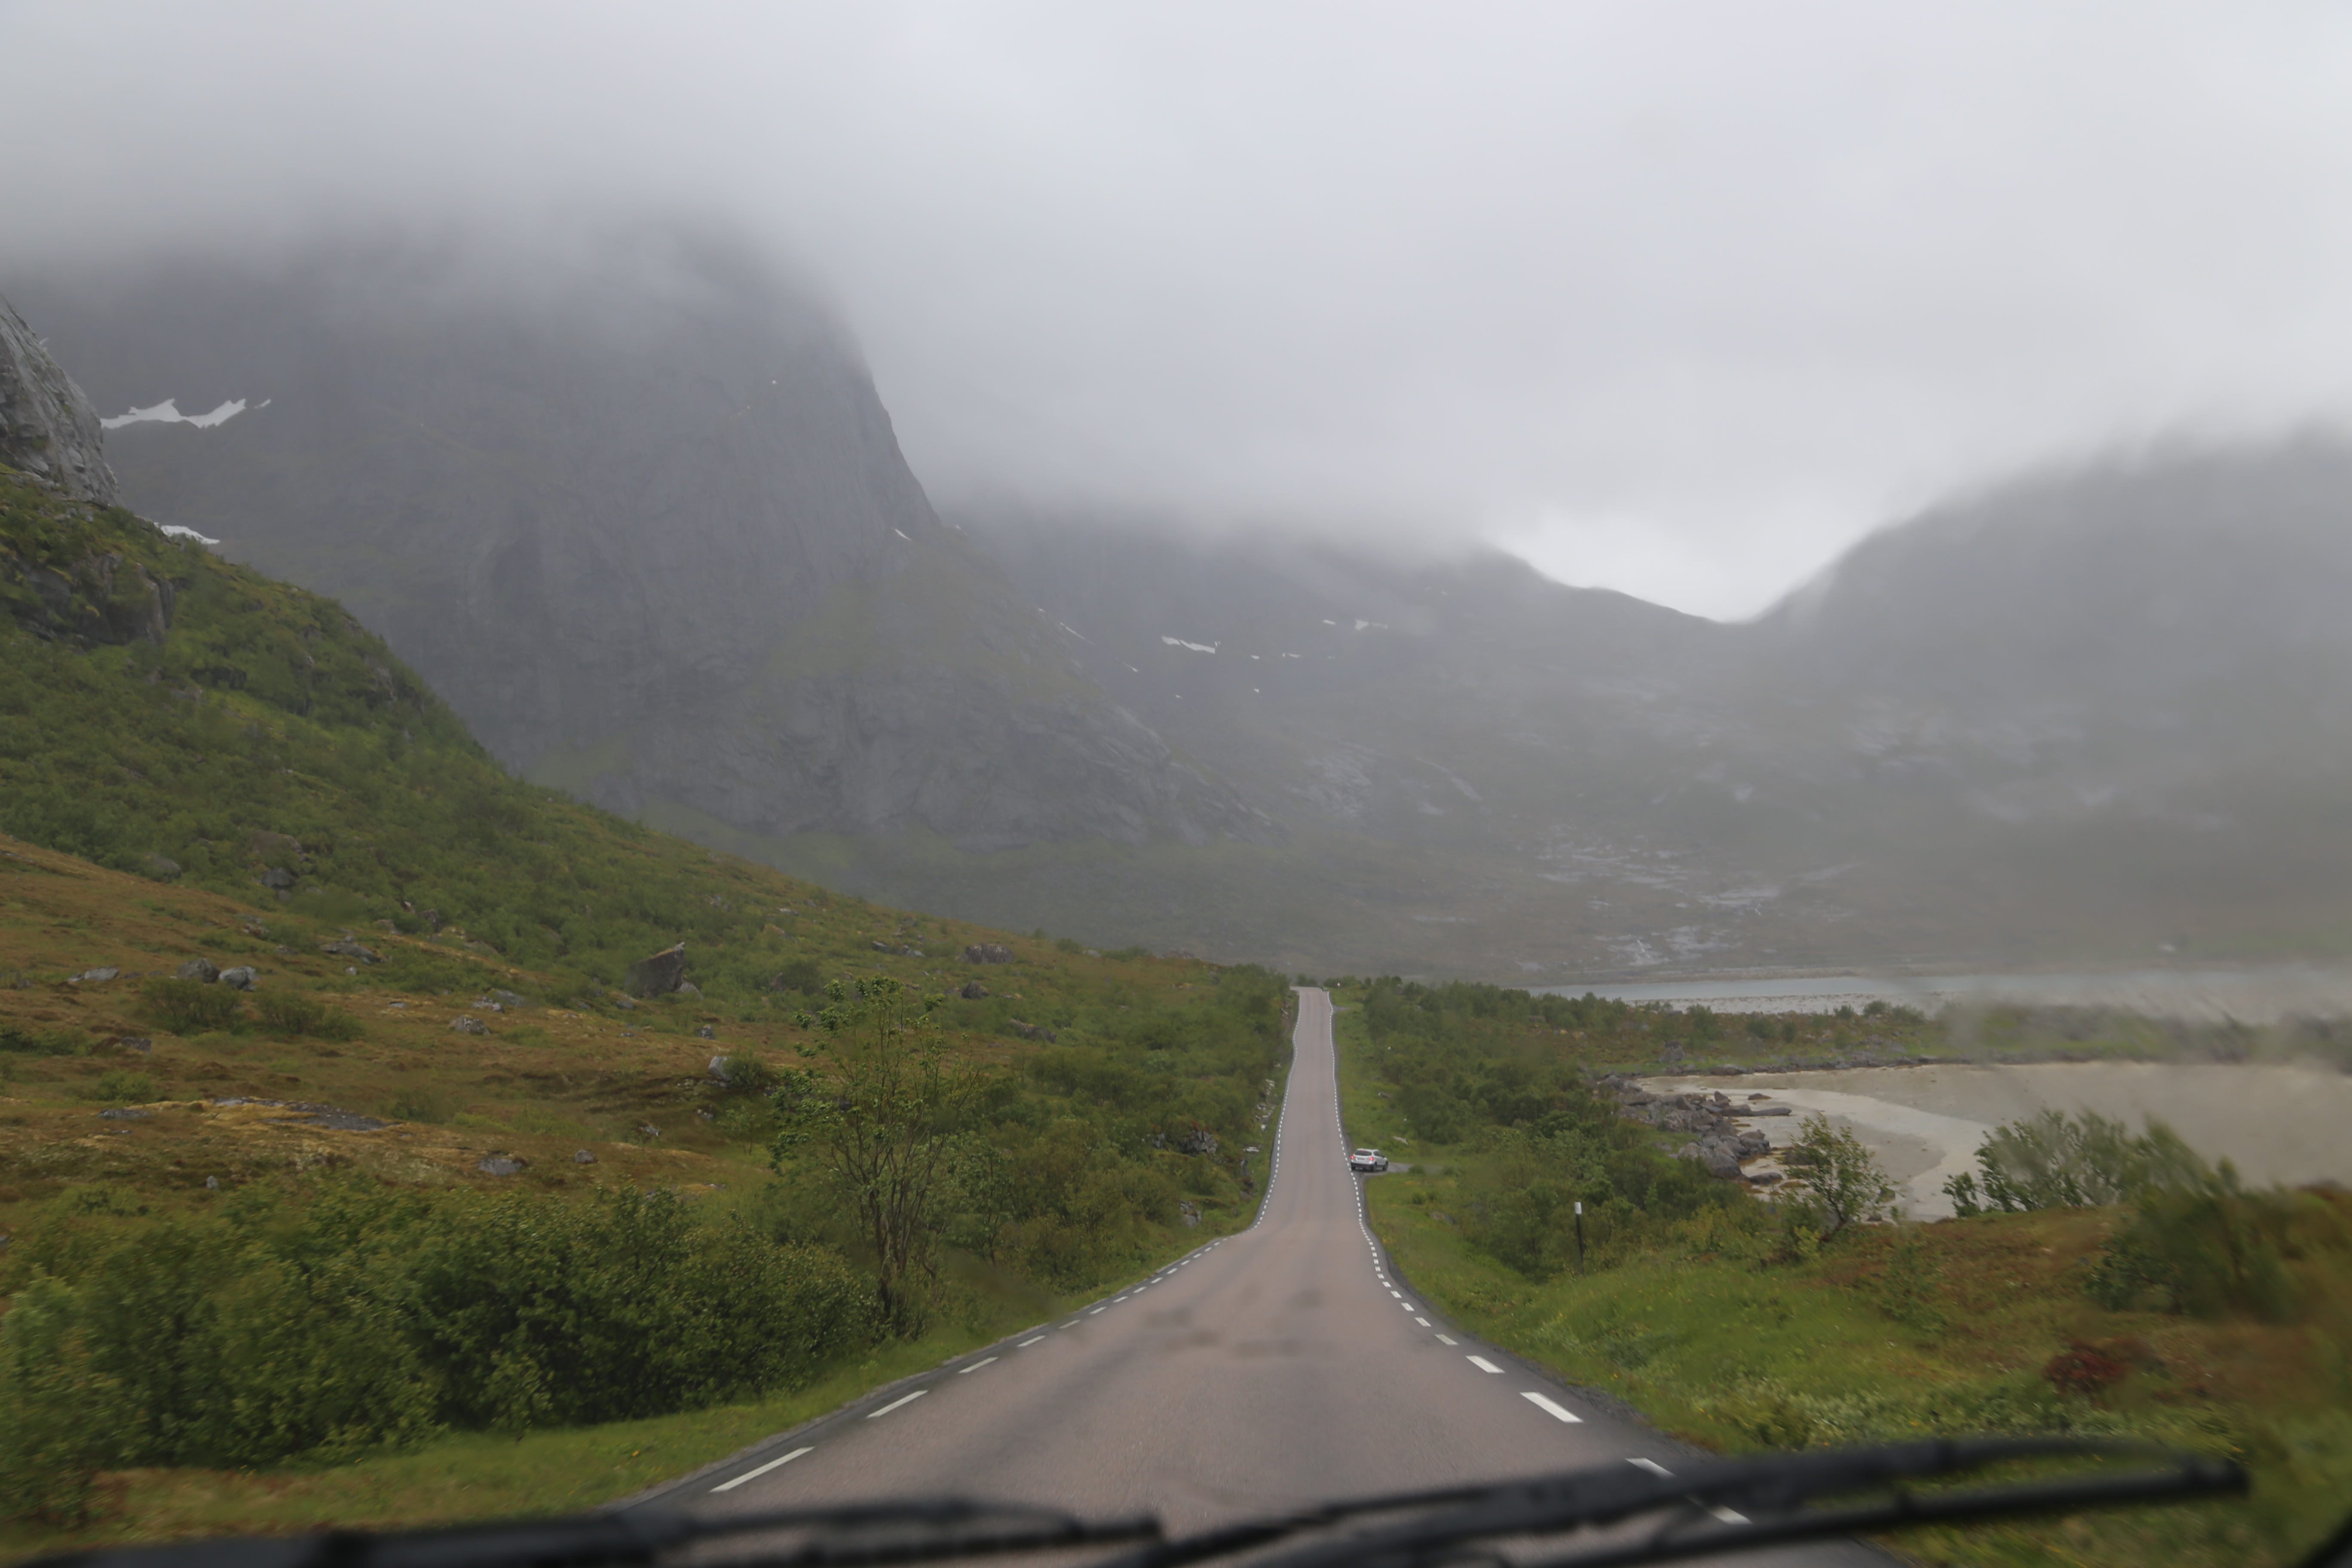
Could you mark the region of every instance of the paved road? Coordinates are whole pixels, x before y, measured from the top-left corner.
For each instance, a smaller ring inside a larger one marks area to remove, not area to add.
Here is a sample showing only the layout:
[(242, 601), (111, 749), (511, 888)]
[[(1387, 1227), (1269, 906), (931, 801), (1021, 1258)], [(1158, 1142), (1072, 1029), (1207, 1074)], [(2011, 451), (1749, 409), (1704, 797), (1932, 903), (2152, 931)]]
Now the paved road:
[[(1302, 989), (1295, 1058), (1260, 1218), (1251, 1229), (1204, 1247), (1146, 1282), (886, 1391), (859, 1405), (766, 1443), (664, 1495), (663, 1502), (728, 1510), (918, 1494), (1022, 1499), (1097, 1516), (1154, 1511), (1179, 1532), (1307, 1500), (1627, 1462), (1670, 1468), (1687, 1459), (1659, 1436), (1602, 1414), (1550, 1378), (1455, 1331), (1391, 1272), (1364, 1221), (1360, 1181), (1345, 1168), (1327, 994)], [(1748, 1557), (1739, 1562), (1886, 1563), (1855, 1546), (1839, 1546), (1796, 1556)]]

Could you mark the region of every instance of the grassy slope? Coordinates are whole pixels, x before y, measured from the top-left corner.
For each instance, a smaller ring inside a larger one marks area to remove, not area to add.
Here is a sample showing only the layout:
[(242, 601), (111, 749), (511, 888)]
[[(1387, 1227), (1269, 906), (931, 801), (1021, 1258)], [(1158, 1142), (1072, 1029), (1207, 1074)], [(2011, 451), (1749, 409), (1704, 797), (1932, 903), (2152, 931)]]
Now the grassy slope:
[[(2105, 1311), (2081, 1293), (2079, 1265), (2118, 1220), (2112, 1209), (1993, 1216), (1916, 1227), (1942, 1277), (1935, 1302), (1945, 1326), (1930, 1333), (1882, 1310), (1876, 1286), (1895, 1236), (1875, 1231), (1808, 1263), (1763, 1265), (1737, 1237), (1714, 1237), (1697, 1226), (1660, 1254), (1593, 1275), (1535, 1281), (1469, 1248), (1447, 1210), (1481, 1157), (1472, 1149), (1403, 1149), (1433, 1168), (1387, 1176), (1368, 1186), (1371, 1221), (1401, 1270), (1466, 1327), (1563, 1375), (1631, 1404), (1668, 1433), (1723, 1453), (1996, 1429), (2130, 1433), (2239, 1457), (2257, 1474), (2256, 1502), (1916, 1534), (1891, 1543), (1924, 1563), (2238, 1563), (2289, 1562), (2336, 1521), (2352, 1475), (2352, 1278), (2317, 1284), (2326, 1306), (2313, 1321), (2287, 1326)], [(1411, 1112), (1376, 1087), (1360, 1024), (1343, 1011), (1339, 1026), (1342, 1097), (1352, 1139), (1395, 1143)], [(2055, 1395), (2038, 1373), (2071, 1337), (2144, 1348), (2147, 1363), (2098, 1403)], [(1527, 1026), (1523, 1041), (1595, 1057), (1594, 1066), (1626, 1066), (1626, 1042), (1573, 1040)]]
[[(520, 1187), (561, 1202), (612, 1183), (676, 1187), (719, 1212), (772, 1193), (759, 1130), (730, 1120), (707, 1066), (713, 1054), (791, 1054), (815, 1042), (794, 1020), (824, 976), (886, 973), (931, 991), (980, 980), (992, 994), (947, 1004), (949, 1049), (1004, 1074), (1044, 1125), (1085, 1120), (1118, 1149), (1205, 1121), (1236, 1149), (1253, 1133), (1263, 1066), (1236, 1053), (1211, 966), (1033, 939), (872, 906), (571, 803), (505, 776), (383, 647), (331, 603), (168, 540), (131, 514), (70, 504), (0, 469), (0, 1236), (100, 1189), (159, 1216), (206, 1208), (242, 1184), (351, 1166), (395, 1184)], [(0, 1535), (8, 1549), (184, 1531), (422, 1519), (580, 1506), (673, 1474), (1055, 1307), (1055, 1286), (1007, 1276), (968, 1262), (954, 1310), (927, 1339), (835, 1370), (826, 1384), (750, 1406), (509, 1441), (475, 1436), (320, 1473), (132, 1472), (110, 1483), (118, 1512), (93, 1533)], [(1058, 1280), (1065, 1292), (1129, 1275), (1245, 1220), (1255, 1197), (1231, 1165), (1166, 1152), (1130, 1153), (1197, 1205), (1198, 1230), (1170, 1213), (1139, 1216)], [(156, 982), (197, 956), (259, 968), (262, 996), (300, 995), (356, 1027), (356, 1039), (271, 1033), (249, 1004), (225, 1027), (180, 1035), (154, 1004)], [(683, 939), (699, 994), (630, 1003), (614, 990), (629, 961)], [(180, 585), (166, 640), (110, 640), (143, 606), (131, 564)], [(62, 620), (96, 634), (37, 639), (11, 620), (34, 619), (41, 572), (71, 584)], [(338, 1130), (239, 1097), (332, 1106), (392, 1121), (382, 1129)], [(973, 942), (1009, 948), (1012, 961), (976, 967), (959, 956)], [(513, 1177), (478, 1168), (494, 1152), (527, 1163)], [(356, 937), (381, 963), (320, 949)], [(282, 895), (260, 884), (272, 866), (297, 874)], [(1057, 1030), (1057, 1046), (1022, 1037), (1015, 1021)], [(500, 1011), (480, 1005), (496, 989), (525, 999)], [(117, 557), (110, 594), (91, 563)], [(127, 1098), (144, 1117), (100, 1118)]]

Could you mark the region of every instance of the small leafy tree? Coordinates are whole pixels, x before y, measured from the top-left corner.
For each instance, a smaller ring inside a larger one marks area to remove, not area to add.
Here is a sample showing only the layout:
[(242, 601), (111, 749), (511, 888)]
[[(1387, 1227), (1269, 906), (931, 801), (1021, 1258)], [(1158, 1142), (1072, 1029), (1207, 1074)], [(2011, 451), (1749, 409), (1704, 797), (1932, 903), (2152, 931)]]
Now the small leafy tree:
[(1822, 1238), (1832, 1237), (1852, 1226), (1894, 1218), (1897, 1190), (1872, 1153), (1850, 1130), (1833, 1129), (1823, 1116), (1808, 1116), (1796, 1141), (1781, 1157), (1790, 1175), (1784, 1184), (1794, 1218)]
[(893, 1331), (910, 1337), (921, 1330), (925, 1308), (937, 1282), (935, 1247), (956, 1177), (958, 1136), (983, 1086), (979, 1076), (949, 1062), (941, 1048), (934, 1013), (944, 998), (921, 996), (893, 978), (877, 976), (827, 984), (828, 1006), (801, 1022), (824, 1032), (830, 1071), (795, 1069), (782, 1073), (771, 1097), (781, 1124), (771, 1146), (771, 1165), (779, 1173), (805, 1159), (849, 1207), (874, 1254), (881, 1313)]

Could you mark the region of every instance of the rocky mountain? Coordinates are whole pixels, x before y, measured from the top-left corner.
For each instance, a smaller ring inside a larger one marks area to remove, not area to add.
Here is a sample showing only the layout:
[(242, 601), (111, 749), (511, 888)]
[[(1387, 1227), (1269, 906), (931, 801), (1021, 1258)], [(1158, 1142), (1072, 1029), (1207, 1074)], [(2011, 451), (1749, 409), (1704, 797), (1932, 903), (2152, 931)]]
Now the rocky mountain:
[[(1215, 538), (1130, 519), (932, 513), (855, 351), (824, 314), (740, 247), (668, 227), (519, 251), (469, 240), (320, 246), (265, 266), (184, 260), (29, 280), (20, 295), (115, 420), (110, 451), (129, 503), (278, 574), (341, 597), (433, 683), (510, 768), (595, 802), (851, 890), (993, 923), (1335, 971), (1469, 973), (1538, 982), (1678, 968), (2184, 961), (2256, 953), (2335, 956), (2351, 934), (2352, 634), (2338, 610), (2352, 579), (2352, 449), (2323, 439), (2083, 466), (1963, 496), (1874, 536), (1764, 617), (1732, 626), (1554, 583), (1499, 554), (1414, 559), (1260, 534)], [(103, 473), (71, 418), (39, 437)]]
[(903, 837), (958, 853), (1066, 841), (1202, 843), (1275, 831), (1091, 684), (985, 561), (934, 517), (856, 351), (823, 312), (738, 244), (677, 226), (645, 226), (512, 247), (476, 235), (318, 244), (262, 263), (182, 258), (30, 280), (23, 292), (106, 408), (125, 500), (161, 521), (196, 530), (233, 557), (342, 599), (421, 671), (509, 766), (608, 806), (790, 862), (834, 841)]
[(15, 308), (0, 299), (0, 463), (52, 482), (69, 495), (109, 505), (116, 500), (116, 481), (103, 457), (100, 419), (86, 396), (47, 353)]
[(1502, 557), (1413, 563), (1248, 537), (1209, 542), (1095, 519), (967, 518), (1106, 690), (1298, 835), (1290, 877), (1319, 883), (1335, 945), (1377, 967), (1564, 976), (1685, 967), (2146, 962), (2337, 952), (2351, 915), (2352, 818), (2340, 805), (2352, 762), (2352, 638), (2339, 609), (2352, 585), (2352, 449), (2312, 439), (2254, 451), (2177, 452), (2036, 477), (1953, 501), (1874, 536), (1759, 621), (1721, 626), (1612, 595), (1561, 587)]

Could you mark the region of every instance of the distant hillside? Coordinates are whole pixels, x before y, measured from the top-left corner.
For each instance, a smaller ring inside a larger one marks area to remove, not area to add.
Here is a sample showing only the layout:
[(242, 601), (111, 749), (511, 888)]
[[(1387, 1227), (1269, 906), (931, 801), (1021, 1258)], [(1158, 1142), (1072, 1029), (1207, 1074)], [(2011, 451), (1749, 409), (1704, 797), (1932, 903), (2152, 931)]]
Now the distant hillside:
[(967, 517), (1106, 689), (1294, 832), (1270, 889), (1320, 889), (1318, 924), (1297, 945), (1355, 970), (1565, 977), (1711, 967), (2124, 962), (2340, 955), (2352, 946), (2352, 816), (2341, 805), (2352, 769), (2352, 641), (2339, 607), (2352, 593), (2352, 451), (2311, 441), (2255, 451), (2176, 454), (2035, 478), (1958, 500), (1874, 536), (1758, 623), (1719, 626), (1612, 595), (1561, 587), (1502, 557), (1416, 563), (1254, 537), (1202, 542), (1090, 518)]

